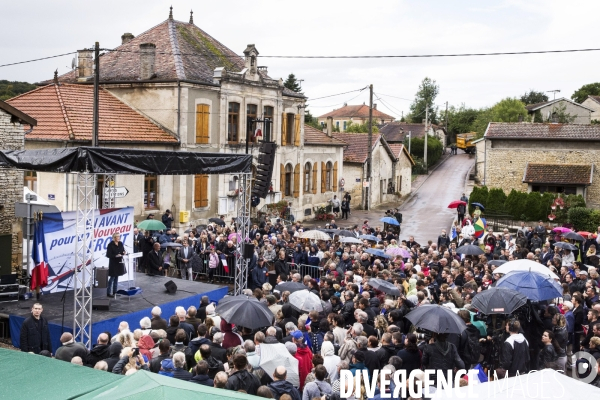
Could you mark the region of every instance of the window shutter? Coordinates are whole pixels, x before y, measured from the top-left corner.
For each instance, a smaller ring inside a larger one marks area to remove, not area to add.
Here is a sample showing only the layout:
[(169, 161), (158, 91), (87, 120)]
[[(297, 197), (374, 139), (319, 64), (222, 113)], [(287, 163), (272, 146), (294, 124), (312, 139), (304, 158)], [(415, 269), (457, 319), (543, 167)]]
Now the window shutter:
[(195, 209), (200, 207), (201, 187), (201, 183), (200, 185), (201, 179), (201, 175), (195, 175), (194, 178), (194, 205)]
[(326, 191), (326, 166), (324, 162), (321, 162), (321, 193), (325, 193)]
[(281, 134), (281, 145), (283, 146), (287, 145), (287, 137), (286, 139), (287, 133), (287, 123), (286, 114), (284, 113), (282, 113), (282, 117)]
[(337, 192), (338, 179), (337, 176), (338, 167), (338, 163), (337, 160), (334, 164), (333, 169), (333, 191), (336, 192)]
[(317, 185), (318, 163), (315, 162), (313, 165), (312, 176), (312, 193), (315, 194), (317, 193)]
[(201, 144), (209, 144), (209, 106), (205, 104), (198, 104), (196, 107), (196, 143)]
[(280, 164), (280, 191), (282, 194), (283, 197), (285, 194), (285, 166), (284, 164)]
[(300, 189), (300, 165), (301, 164), (297, 163), (294, 169), (294, 173), (293, 192), (293, 197), (297, 198), (299, 197)]
[(295, 117), (295, 121), (294, 140), (294, 145), (298, 147), (300, 146), (301, 129), (300, 128), (300, 114), (296, 114)]
[(195, 175), (194, 196), (194, 204), (195, 208), (208, 207), (208, 181), (209, 175)]

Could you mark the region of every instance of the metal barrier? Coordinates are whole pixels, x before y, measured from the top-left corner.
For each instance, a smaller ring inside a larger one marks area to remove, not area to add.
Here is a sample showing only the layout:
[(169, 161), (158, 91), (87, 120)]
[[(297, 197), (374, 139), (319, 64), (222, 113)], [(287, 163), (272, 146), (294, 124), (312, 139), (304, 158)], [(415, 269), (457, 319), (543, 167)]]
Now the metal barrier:
[[(226, 259), (228, 266), (228, 273), (225, 269), (221, 261), (218, 265), (214, 270), (213, 278), (219, 279), (225, 281), (223, 282), (232, 283), (235, 276), (236, 259), (234, 255), (228, 255)], [(197, 254), (196, 256), (200, 258), (200, 268), (193, 268), (194, 279), (199, 276), (208, 277), (209, 267), (208, 268), (209, 258), (209, 254)]]
[(304, 276), (309, 275), (313, 279), (319, 280), (323, 274), (323, 268), (321, 267), (304, 264), (296, 264), (292, 262), (286, 263), (290, 270), (297, 270), (300, 275), (304, 278)]

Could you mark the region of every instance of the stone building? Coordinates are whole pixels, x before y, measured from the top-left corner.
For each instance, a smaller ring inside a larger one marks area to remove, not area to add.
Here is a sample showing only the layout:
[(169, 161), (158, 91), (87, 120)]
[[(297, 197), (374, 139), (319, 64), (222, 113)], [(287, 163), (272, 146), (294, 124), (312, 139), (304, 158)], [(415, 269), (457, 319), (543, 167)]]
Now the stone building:
[(541, 118), (541, 122), (555, 122), (555, 119), (559, 116), (556, 114), (569, 114), (573, 119), (573, 124), (590, 124), (592, 109), (585, 105), (577, 103), (569, 99), (563, 98), (558, 98), (550, 101), (527, 105), (526, 108), (531, 119), (530, 122), (539, 122), (535, 120), (536, 114)]
[(600, 125), (521, 123), (492, 123), (488, 125), (483, 141), (476, 144), (478, 161), (482, 155), (485, 161), (481, 164), (477, 162), (477, 175), (481, 183), (491, 188), (501, 188), (508, 194), (511, 190), (549, 192), (582, 195), (589, 207), (600, 207), (600, 173), (597, 167), (600, 163)]
[[(358, 105), (347, 105), (345, 102), (343, 107), (317, 117), (318, 122), (324, 128), (327, 124), (328, 117), (333, 119), (333, 125), (341, 132), (345, 132), (350, 123), (358, 125), (366, 123), (369, 121), (369, 108), (366, 104)], [(383, 125), (393, 121), (394, 117), (377, 110), (377, 104), (373, 104), (372, 118), (375, 123)]]
[(592, 122), (596, 121), (596, 123), (600, 123), (600, 96), (588, 96), (588, 97), (581, 105), (588, 108), (592, 110), (591, 112), (591, 116), (590, 117)]
[[(420, 124), (416, 123), (408, 123), (395, 121), (386, 124), (379, 127), (379, 131), (385, 138), (388, 143), (403, 143), (408, 137), (413, 138), (424, 138), (426, 129), (424, 122)], [(447, 143), (446, 132), (443, 126), (434, 124), (430, 124), (427, 130), (430, 137), (435, 136), (441, 141), (443, 146), (446, 147)]]
[[(23, 202), (23, 171), (10, 169), (0, 169), (0, 226), (0, 275), (11, 273), (21, 268), (22, 248), (22, 230), (20, 222), (15, 215), (15, 202)], [(0, 150), (22, 150), (24, 146), (25, 131), (31, 132), (38, 123), (35, 119), (7, 103), (0, 101)]]

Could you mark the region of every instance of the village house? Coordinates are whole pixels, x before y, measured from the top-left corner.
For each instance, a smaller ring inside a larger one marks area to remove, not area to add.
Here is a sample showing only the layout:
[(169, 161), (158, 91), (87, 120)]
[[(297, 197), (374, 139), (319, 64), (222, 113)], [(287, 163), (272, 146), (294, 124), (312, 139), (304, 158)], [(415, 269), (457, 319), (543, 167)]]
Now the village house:
[[(385, 138), (388, 143), (403, 143), (408, 137), (412, 138), (424, 138), (425, 134), (426, 128), (424, 123), (409, 123), (394, 121), (379, 127), (379, 131)], [(444, 127), (434, 124), (430, 124), (427, 130), (430, 137), (434, 136), (440, 140), (444, 148), (446, 147), (447, 143), (446, 132)]]
[[(345, 132), (350, 124), (360, 125), (369, 122), (369, 106), (363, 103), (362, 105), (347, 105), (345, 102), (343, 107), (322, 115), (317, 118), (318, 123), (324, 128), (327, 124), (327, 118), (333, 118), (333, 124), (339, 132)], [(377, 110), (377, 104), (373, 104), (372, 118), (375, 124), (385, 124), (394, 120), (394, 117)]]
[(590, 118), (592, 123), (600, 123), (600, 96), (588, 96), (588, 97), (581, 105), (588, 108), (592, 110)]
[[(577, 103), (567, 98), (558, 98), (550, 101), (528, 105), (525, 107), (527, 110), (532, 122), (568, 122), (566, 121), (559, 121), (560, 115), (569, 116), (573, 119), (568, 123), (579, 124), (590, 124), (591, 118), (591, 113), (593, 109), (585, 105)], [(538, 120), (536, 120), (536, 115), (538, 115)]]

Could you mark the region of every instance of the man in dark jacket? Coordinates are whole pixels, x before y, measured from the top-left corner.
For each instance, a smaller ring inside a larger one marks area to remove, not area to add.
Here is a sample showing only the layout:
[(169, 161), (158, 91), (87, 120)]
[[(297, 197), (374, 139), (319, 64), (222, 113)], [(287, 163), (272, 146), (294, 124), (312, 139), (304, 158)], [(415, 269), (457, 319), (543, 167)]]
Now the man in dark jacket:
[(35, 303), (32, 307), (31, 316), (25, 319), (22, 325), (20, 335), (20, 349), (24, 352), (32, 352), (38, 355), (42, 350), (46, 350), (52, 353), (52, 348), (47, 320), (41, 316), (43, 309), (42, 305), (39, 303)]
[(438, 250), (442, 247), (440, 246), (445, 246), (447, 249), (450, 245), (450, 239), (447, 234), (445, 229), (443, 229), (440, 236), (438, 237), (437, 242), (437, 246)]
[(151, 322), (151, 329), (153, 330), (157, 330), (162, 329), (166, 331), (168, 327), (167, 321), (163, 318), (161, 317), (162, 311), (160, 307), (156, 306), (152, 308), (151, 315), (152, 315)]
[(293, 385), (293, 384), (286, 380), (287, 376), (287, 372), (284, 366), (278, 366), (275, 370), (273, 374), (274, 382), (270, 383), (268, 387), (271, 391), (275, 400), (279, 400), (280, 397), (284, 394), (288, 394), (292, 400), (301, 400), (302, 397), (297, 389)]
[(251, 271), (252, 279), (252, 285), (251, 289), (255, 289), (257, 288), (261, 289), (264, 283), (268, 282), (268, 275), (267, 277), (268, 270), (264, 261), (264, 257), (259, 257), (258, 262)]
[(227, 350), (221, 346), (224, 339), (224, 336), (222, 332), (218, 332), (213, 335), (213, 340), (210, 344), (212, 356), (216, 359), (222, 362), (227, 362), (227, 358), (226, 354)]
[(192, 378), (192, 374), (186, 369), (186, 356), (181, 352), (176, 352), (172, 357), (174, 369), (173, 372), (173, 377), (181, 380), (188, 381)]
[(173, 216), (170, 210), (167, 209), (165, 213), (162, 216), (162, 221), (164, 225), (165, 225), (167, 230), (170, 230), (172, 225), (173, 220)]
[(282, 310), (283, 317), (282, 321), (278, 324), (280, 328), (284, 331), (285, 331), (286, 327), (285, 327), (288, 322), (292, 322), (293, 324), (297, 326), (298, 324), (298, 320), (293, 315), (293, 310), (294, 312), (292, 305), (289, 303), (285, 303), (282, 307), (281, 312)]
[(520, 322), (515, 320), (507, 323), (507, 328), (510, 335), (505, 341), (502, 346), (500, 357), (500, 367), (505, 370), (508, 376), (515, 376), (517, 372), (522, 375), (528, 372), (528, 368), (527, 366), (530, 358), (529, 353), (529, 344), (523, 335), (519, 332), (521, 327)]
[(392, 334), (387, 332), (382, 335), (381, 343), (381, 347), (377, 350), (375, 352), (379, 359), (379, 365), (383, 366), (387, 365), (390, 357), (395, 356), (399, 350), (393, 345), (392, 340)]
[(75, 356), (81, 357), (82, 361), (86, 360), (88, 353), (87, 348), (83, 344), (75, 342), (72, 333), (66, 332), (61, 335), (60, 341), (63, 345), (56, 350), (55, 358), (63, 361), (70, 362)]
[[(159, 344), (158, 349), (159, 347), (160, 354), (152, 358), (150, 362), (149, 368), (151, 372), (158, 373), (160, 370), (162, 361), (166, 359), (170, 358), (170, 348), (171, 342), (167, 339), (163, 339)], [(112, 350), (112, 344), (111, 346), (111, 352)]]
[(202, 360), (206, 361), (208, 370), (207, 371), (207, 375), (213, 380), (217, 373), (221, 371), (225, 371), (223, 363), (212, 356), (212, 352), (211, 347), (207, 344), (201, 345), (199, 350), (200, 354)]
[[(108, 367), (107, 372), (112, 372), (114, 367), (120, 360), (120, 354), (123, 348), (122, 344), (120, 342), (116, 341), (116, 342), (112, 343), (109, 348), (109, 354), (108, 358), (104, 359), (104, 360), (107, 364)], [(160, 365), (159, 363), (159, 367), (160, 369)]]
[(353, 291), (346, 291), (344, 295), (345, 297), (345, 302), (340, 311), (340, 314), (344, 317), (346, 325), (351, 325), (355, 323), (354, 312), (354, 304), (353, 300), (355, 295)]
[(163, 275), (163, 262), (162, 257), (160, 253), (160, 243), (153, 243), (153, 249), (147, 254), (146, 272), (151, 275)]
[(248, 362), (246, 356), (243, 354), (236, 354), (233, 359), (234, 371), (229, 377), (225, 389), (236, 391), (242, 389), (251, 395), (256, 395), (257, 390), (260, 386), (260, 380), (254, 375), (247, 371), (247, 366)]
[[(447, 371), (455, 368), (460, 369), (464, 369), (464, 364), (459, 355), (455, 345), (447, 341), (447, 334), (434, 334), (434, 342), (429, 344), (426, 346), (422, 356), (422, 363), (424, 368), (440, 371), (448, 380)], [(437, 376), (431, 378), (437, 382)]]
[(376, 353), (368, 349), (368, 339), (364, 336), (358, 336), (355, 340), (358, 348), (357, 352), (363, 353), (365, 357), (364, 360), (364, 364), (369, 371), (369, 376), (373, 376), (374, 371), (379, 369), (384, 365), (380, 365), (380, 359)]
[[(467, 329), (463, 331), (459, 337), (459, 342), (458, 349), (459, 355), (465, 364), (465, 368), (469, 369), (473, 365), (477, 364), (479, 360), (479, 354), (475, 354), (469, 355), (470, 351), (473, 351), (468, 347), (470, 346), (469, 342), (479, 342), (480, 336), (480, 331), (471, 322), (471, 316), (469, 311), (465, 310), (458, 310), (458, 316), (461, 317), (467, 326)], [(479, 348), (474, 350), (480, 350)]]
[(207, 332), (207, 328), (205, 324), (200, 324), (197, 328), (197, 337), (193, 339), (189, 342), (189, 346), (194, 356), (199, 349), (201, 345), (205, 344), (210, 346), (210, 340), (206, 336)]
[(97, 362), (105, 359), (109, 357), (109, 341), (107, 333), (102, 333), (98, 336), (97, 343), (92, 349), (87, 356), (85, 360), (85, 365), (93, 368)]
[(195, 383), (202, 385), (212, 387), (214, 386), (214, 380), (209, 377), (208, 372), (209, 369), (208, 364), (204, 359), (198, 362), (195, 368), (196, 375), (193, 376), (189, 381)]

